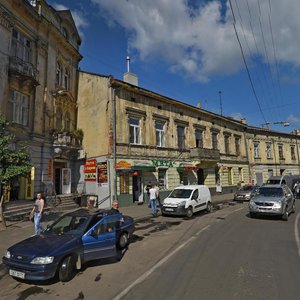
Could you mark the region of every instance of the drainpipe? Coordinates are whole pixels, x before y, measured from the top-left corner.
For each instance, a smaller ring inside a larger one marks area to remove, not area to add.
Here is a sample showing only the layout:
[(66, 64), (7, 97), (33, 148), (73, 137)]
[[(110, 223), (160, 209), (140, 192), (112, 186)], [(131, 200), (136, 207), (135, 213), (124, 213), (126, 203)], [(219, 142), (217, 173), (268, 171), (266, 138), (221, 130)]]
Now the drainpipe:
[(113, 91), (113, 165), (114, 173), (113, 171), (114, 181), (114, 194), (113, 199), (116, 200), (117, 200), (117, 181), (116, 164), (116, 155), (117, 157), (116, 150), (116, 100), (117, 94), (116, 96), (117, 91), (118, 90), (114, 88)]

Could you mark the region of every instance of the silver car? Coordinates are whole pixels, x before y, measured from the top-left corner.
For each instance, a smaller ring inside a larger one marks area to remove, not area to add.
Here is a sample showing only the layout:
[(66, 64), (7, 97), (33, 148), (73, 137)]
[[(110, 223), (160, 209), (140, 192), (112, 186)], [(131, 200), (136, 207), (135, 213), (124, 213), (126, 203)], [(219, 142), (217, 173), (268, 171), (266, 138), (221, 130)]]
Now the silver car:
[(290, 189), (285, 185), (265, 185), (260, 187), (257, 192), (254, 196), (249, 203), (249, 208), (250, 216), (254, 217), (257, 215), (276, 215), (281, 216), (283, 220), (288, 220), (289, 213), (295, 212), (295, 200), (293, 195)]
[(250, 186), (246, 185), (244, 186), (243, 186), (236, 191), (234, 195), (234, 200), (237, 201), (250, 201), (250, 200), (258, 189), (260, 187), (256, 185)]

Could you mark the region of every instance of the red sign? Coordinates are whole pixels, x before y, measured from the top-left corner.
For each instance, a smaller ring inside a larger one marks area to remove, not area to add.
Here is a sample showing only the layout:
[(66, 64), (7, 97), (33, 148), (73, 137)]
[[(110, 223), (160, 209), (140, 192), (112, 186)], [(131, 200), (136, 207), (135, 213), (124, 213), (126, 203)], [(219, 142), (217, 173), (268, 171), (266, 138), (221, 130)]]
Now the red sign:
[(184, 166), (184, 170), (189, 171), (194, 170), (192, 171), (197, 171), (199, 168), (200, 167), (192, 166)]
[(84, 173), (96, 173), (97, 171), (97, 164), (96, 159), (90, 159), (92, 160), (87, 160), (84, 166)]

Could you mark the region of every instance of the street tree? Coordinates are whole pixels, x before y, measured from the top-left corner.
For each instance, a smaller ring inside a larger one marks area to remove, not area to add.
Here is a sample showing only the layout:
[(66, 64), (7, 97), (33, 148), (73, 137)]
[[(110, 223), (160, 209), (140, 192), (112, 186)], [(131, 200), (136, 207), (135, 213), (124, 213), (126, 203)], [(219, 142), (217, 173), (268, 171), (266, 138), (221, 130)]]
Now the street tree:
[(20, 176), (26, 176), (31, 169), (32, 165), (30, 162), (30, 159), (25, 146), (23, 145), (18, 145), (15, 148), (15, 139), (14, 135), (10, 134), (7, 129), (9, 123), (5, 120), (4, 116), (0, 115), (0, 190), (1, 194), (0, 207), (0, 219), (4, 227), (6, 228), (6, 224), (5, 219), (3, 214), (3, 210), (5, 198), (5, 194), (4, 192), (6, 187), (9, 186), (12, 181)]

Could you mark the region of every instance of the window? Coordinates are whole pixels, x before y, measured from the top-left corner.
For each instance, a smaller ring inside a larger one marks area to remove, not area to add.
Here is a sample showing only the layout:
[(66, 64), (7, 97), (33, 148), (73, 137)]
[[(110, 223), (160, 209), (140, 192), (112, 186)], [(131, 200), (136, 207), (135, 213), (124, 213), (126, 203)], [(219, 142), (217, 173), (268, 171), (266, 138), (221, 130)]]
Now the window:
[(234, 184), (233, 183), (232, 168), (230, 167), (228, 167), (228, 184), (230, 185)]
[(225, 153), (225, 154), (229, 154), (230, 153), (229, 148), (229, 137), (230, 136), (226, 135), (224, 137)]
[(239, 156), (240, 154), (240, 139), (241, 138), (237, 137), (235, 139), (235, 147), (236, 155)]
[(203, 131), (199, 129), (196, 129), (195, 133), (196, 143), (196, 147), (199, 148), (203, 148)]
[(238, 177), (240, 182), (244, 181), (243, 174), (243, 168), (239, 167), (238, 170)]
[(70, 113), (68, 112), (67, 111), (65, 115), (65, 119), (64, 122), (65, 120), (65, 124), (64, 128), (66, 131), (70, 131)]
[(60, 63), (58, 62), (57, 61), (56, 72), (56, 83), (57, 85), (61, 85), (62, 83), (62, 67)]
[(13, 56), (17, 57), (23, 61), (27, 62), (31, 62), (31, 41), (24, 36), (24, 35), (17, 31), (18, 30), (13, 29), (12, 34), (12, 41), (11, 50), (12, 56)]
[(218, 133), (216, 132), (212, 132), (212, 149), (218, 149), (218, 143), (217, 139)]
[(273, 170), (272, 169), (268, 169), (268, 177), (274, 176), (273, 175)]
[(184, 139), (184, 133), (185, 127), (181, 126), (177, 126), (177, 134), (178, 144), (178, 148), (181, 149), (181, 150), (185, 148)]
[(133, 144), (141, 144), (141, 135), (140, 124), (140, 120), (135, 118), (129, 118), (130, 132), (130, 143)]
[(10, 92), (9, 107), (8, 106), (9, 113), (9, 117), (12, 122), (25, 126), (28, 126), (29, 106), (29, 96), (23, 94), (19, 92), (11, 90)]
[(254, 144), (254, 158), (259, 158), (260, 157), (259, 152), (259, 144), (260, 143), (256, 142)]
[(291, 147), (291, 158), (292, 160), (296, 160), (295, 150), (295, 146), (293, 144)]
[(159, 189), (162, 190), (166, 190), (167, 186), (166, 188), (166, 170), (164, 169), (158, 169), (158, 181)]
[(61, 108), (57, 108), (56, 115), (56, 128), (58, 129), (62, 129), (62, 112)]
[(70, 88), (70, 73), (69, 69), (66, 69), (65, 71), (64, 78), (65, 90), (68, 90), (69, 92)]
[(284, 159), (283, 154), (283, 146), (284, 145), (280, 144), (278, 146), (278, 151), (279, 159), (282, 160)]
[(266, 153), (267, 159), (271, 159), (272, 158), (271, 143), (266, 143)]
[(159, 122), (156, 122), (155, 126), (156, 130), (156, 144), (158, 147), (162, 147), (166, 146), (164, 144), (164, 124)]
[(129, 174), (120, 174), (120, 194), (129, 194)]

